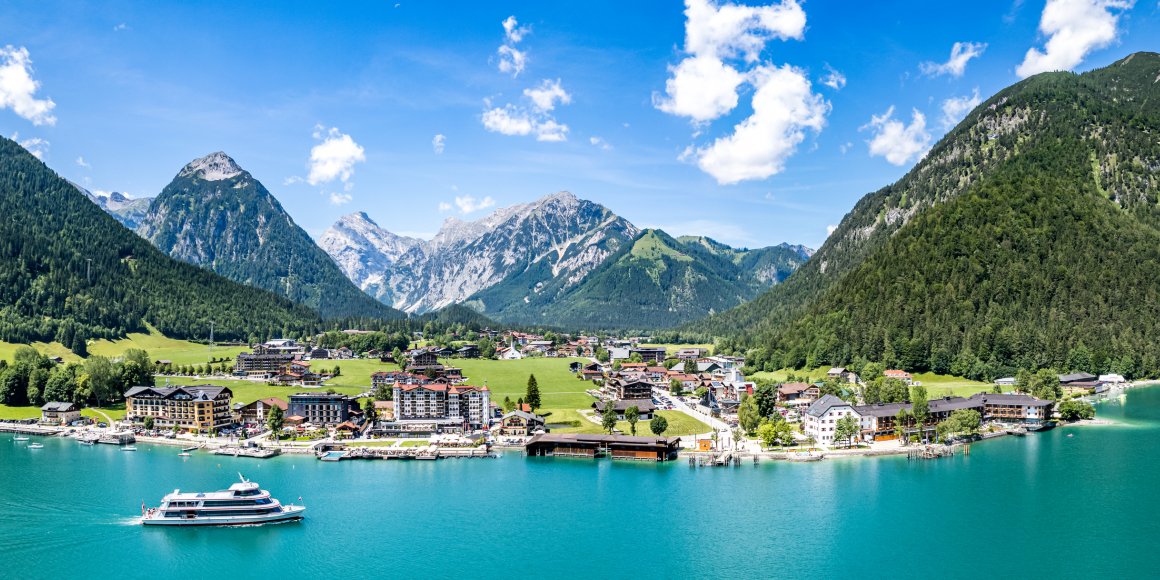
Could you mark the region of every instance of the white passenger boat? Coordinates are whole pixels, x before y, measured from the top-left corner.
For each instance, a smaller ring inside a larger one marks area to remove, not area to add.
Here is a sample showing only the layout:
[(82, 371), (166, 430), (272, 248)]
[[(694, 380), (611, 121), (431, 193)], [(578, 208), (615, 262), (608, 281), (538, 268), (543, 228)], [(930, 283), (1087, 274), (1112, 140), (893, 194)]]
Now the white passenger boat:
[(208, 526), (251, 525), (303, 519), (305, 506), (283, 505), (255, 483), (247, 480), (239, 474), (241, 481), (230, 486), (228, 490), (202, 493), (192, 492), (182, 493), (178, 489), (164, 497), (159, 507), (146, 509), (143, 503), (141, 523), (147, 525), (191, 526)]

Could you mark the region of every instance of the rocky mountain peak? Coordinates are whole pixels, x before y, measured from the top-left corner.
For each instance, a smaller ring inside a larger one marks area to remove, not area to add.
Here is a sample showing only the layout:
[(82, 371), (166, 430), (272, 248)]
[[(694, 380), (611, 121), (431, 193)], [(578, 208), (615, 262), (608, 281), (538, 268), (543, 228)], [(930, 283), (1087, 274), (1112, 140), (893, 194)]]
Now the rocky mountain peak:
[(192, 161), (184, 167), (178, 175), (180, 177), (196, 177), (208, 181), (219, 181), (229, 179), (241, 174), (245, 171), (230, 157), (222, 151), (218, 151)]

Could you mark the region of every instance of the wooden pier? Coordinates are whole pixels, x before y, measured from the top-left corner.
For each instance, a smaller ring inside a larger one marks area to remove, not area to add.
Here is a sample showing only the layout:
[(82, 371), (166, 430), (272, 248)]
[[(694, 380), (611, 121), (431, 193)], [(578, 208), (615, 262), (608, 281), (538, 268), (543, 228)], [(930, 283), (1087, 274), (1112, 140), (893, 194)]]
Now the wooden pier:
[(940, 459), (946, 457), (953, 457), (956, 453), (957, 446), (951, 445), (926, 445), (908, 450), (907, 456), (909, 461), (916, 461), (934, 459)]

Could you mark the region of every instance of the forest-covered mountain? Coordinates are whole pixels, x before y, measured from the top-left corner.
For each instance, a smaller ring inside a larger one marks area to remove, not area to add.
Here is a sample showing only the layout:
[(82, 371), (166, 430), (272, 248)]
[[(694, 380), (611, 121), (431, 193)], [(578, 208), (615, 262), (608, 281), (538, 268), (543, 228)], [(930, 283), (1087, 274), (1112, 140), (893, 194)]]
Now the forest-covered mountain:
[(642, 237), (639, 228), (602, 206), (562, 191), (531, 203), (501, 209), (477, 222), (449, 219), (436, 237), (429, 241), (399, 236), (382, 229), (363, 212), (344, 216), (320, 238), (320, 244), (352, 279), (367, 292), (402, 309), (418, 313), (460, 302), (497, 321), (583, 328), (667, 328), (737, 305), (786, 278), (813, 253), (805, 247), (784, 245), (754, 250), (735, 249), (706, 238), (674, 239), (657, 230)]
[(232, 280), (274, 292), (318, 311), (326, 319), (359, 317), (368, 318), (401, 318), (403, 314), (367, 296), (351, 283), (337, 266), (293, 220), (265, 187), (224, 153), (216, 152), (187, 164), (152, 202), (137, 231), (156, 246), (174, 258), (212, 270)]
[(1062, 72), (1037, 75), (999, 92), (975, 109), (898, 182), (862, 198), (808, 263), (784, 283), (746, 305), (697, 324), (691, 328), (734, 338), (758, 367), (809, 366), (879, 360), (913, 370), (929, 369), (984, 378), (1010, 374), (1016, 368), (1050, 367), (1091, 372), (1113, 370), (1129, 375), (1160, 375), (1160, 136), (1160, 54), (1136, 53), (1106, 68), (1079, 74)]
[[(495, 316), (528, 324), (557, 324), (566, 327), (608, 329), (622, 328), (645, 329), (670, 328), (744, 303), (785, 278), (809, 258), (806, 249), (785, 245), (753, 250), (738, 250), (704, 237), (674, 239), (661, 230), (645, 230), (631, 243), (605, 261), (580, 283), (554, 296), (524, 287), (525, 300), (509, 300), (496, 310)], [(495, 292), (487, 291), (467, 303), (486, 300)]]
[(313, 332), (322, 324), (316, 312), (268, 292), (238, 284), (201, 268), (172, 259), (123, 226), (14, 141), (0, 137), (0, 265), (0, 340), (12, 342), (58, 341), (83, 355), (87, 338), (118, 337), (129, 331), (146, 331), (149, 323), (169, 336), (181, 338), (207, 338), (211, 320), (218, 340), (247, 340), (252, 337)]

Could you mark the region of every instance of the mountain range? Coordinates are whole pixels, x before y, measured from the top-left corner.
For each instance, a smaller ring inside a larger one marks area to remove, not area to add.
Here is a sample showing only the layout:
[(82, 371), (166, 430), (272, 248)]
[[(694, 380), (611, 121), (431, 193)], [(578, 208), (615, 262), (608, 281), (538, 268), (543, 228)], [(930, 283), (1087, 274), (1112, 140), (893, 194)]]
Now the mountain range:
[(319, 244), (364, 291), (406, 312), (420, 313), (462, 303), (495, 320), (532, 324), (548, 324), (579, 328), (667, 328), (736, 306), (783, 280), (810, 257), (811, 249), (786, 245), (756, 250), (735, 249), (706, 238), (675, 239), (658, 230), (642, 230), (600, 205), (562, 191), (529, 203), (503, 208), (476, 222), (448, 219), (435, 237), (427, 240), (398, 236), (381, 228), (363, 212), (346, 215), (320, 237)]
[(1052, 368), (1090, 372), (1113, 370), (1131, 376), (1160, 374), (1160, 164), (1160, 54), (1138, 52), (1107, 67), (1080, 74), (1061, 72), (1035, 75), (997, 93), (972, 111), (897, 182), (862, 198), (809, 262), (781, 285), (741, 307), (690, 325), (690, 329), (734, 338), (758, 368), (807, 367), (872, 360), (913, 370), (929, 369), (981, 378), (1006, 376), (1019, 368)]
[(11, 342), (56, 341), (84, 355), (88, 338), (120, 338), (127, 332), (144, 332), (153, 327), (172, 337), (206, 339), (212, 323), (218, 340), (248, 340), (285, 333), (305, 333), (318, 331), (322, 322), (314, 311), (265, 291), (235, 283), (204, 269), (174, 260), (126, 228), (14, 141), (0, 137), (0, 244), (0, 331), (0, 340)]
[(151, 203), (154, 198), (150, 197), (133, 198), (119, 192), (93, 192), (74, 183), (73, 185), (95, 203), (128, 228), (134, 230), (138, 227), (148, 212)]

